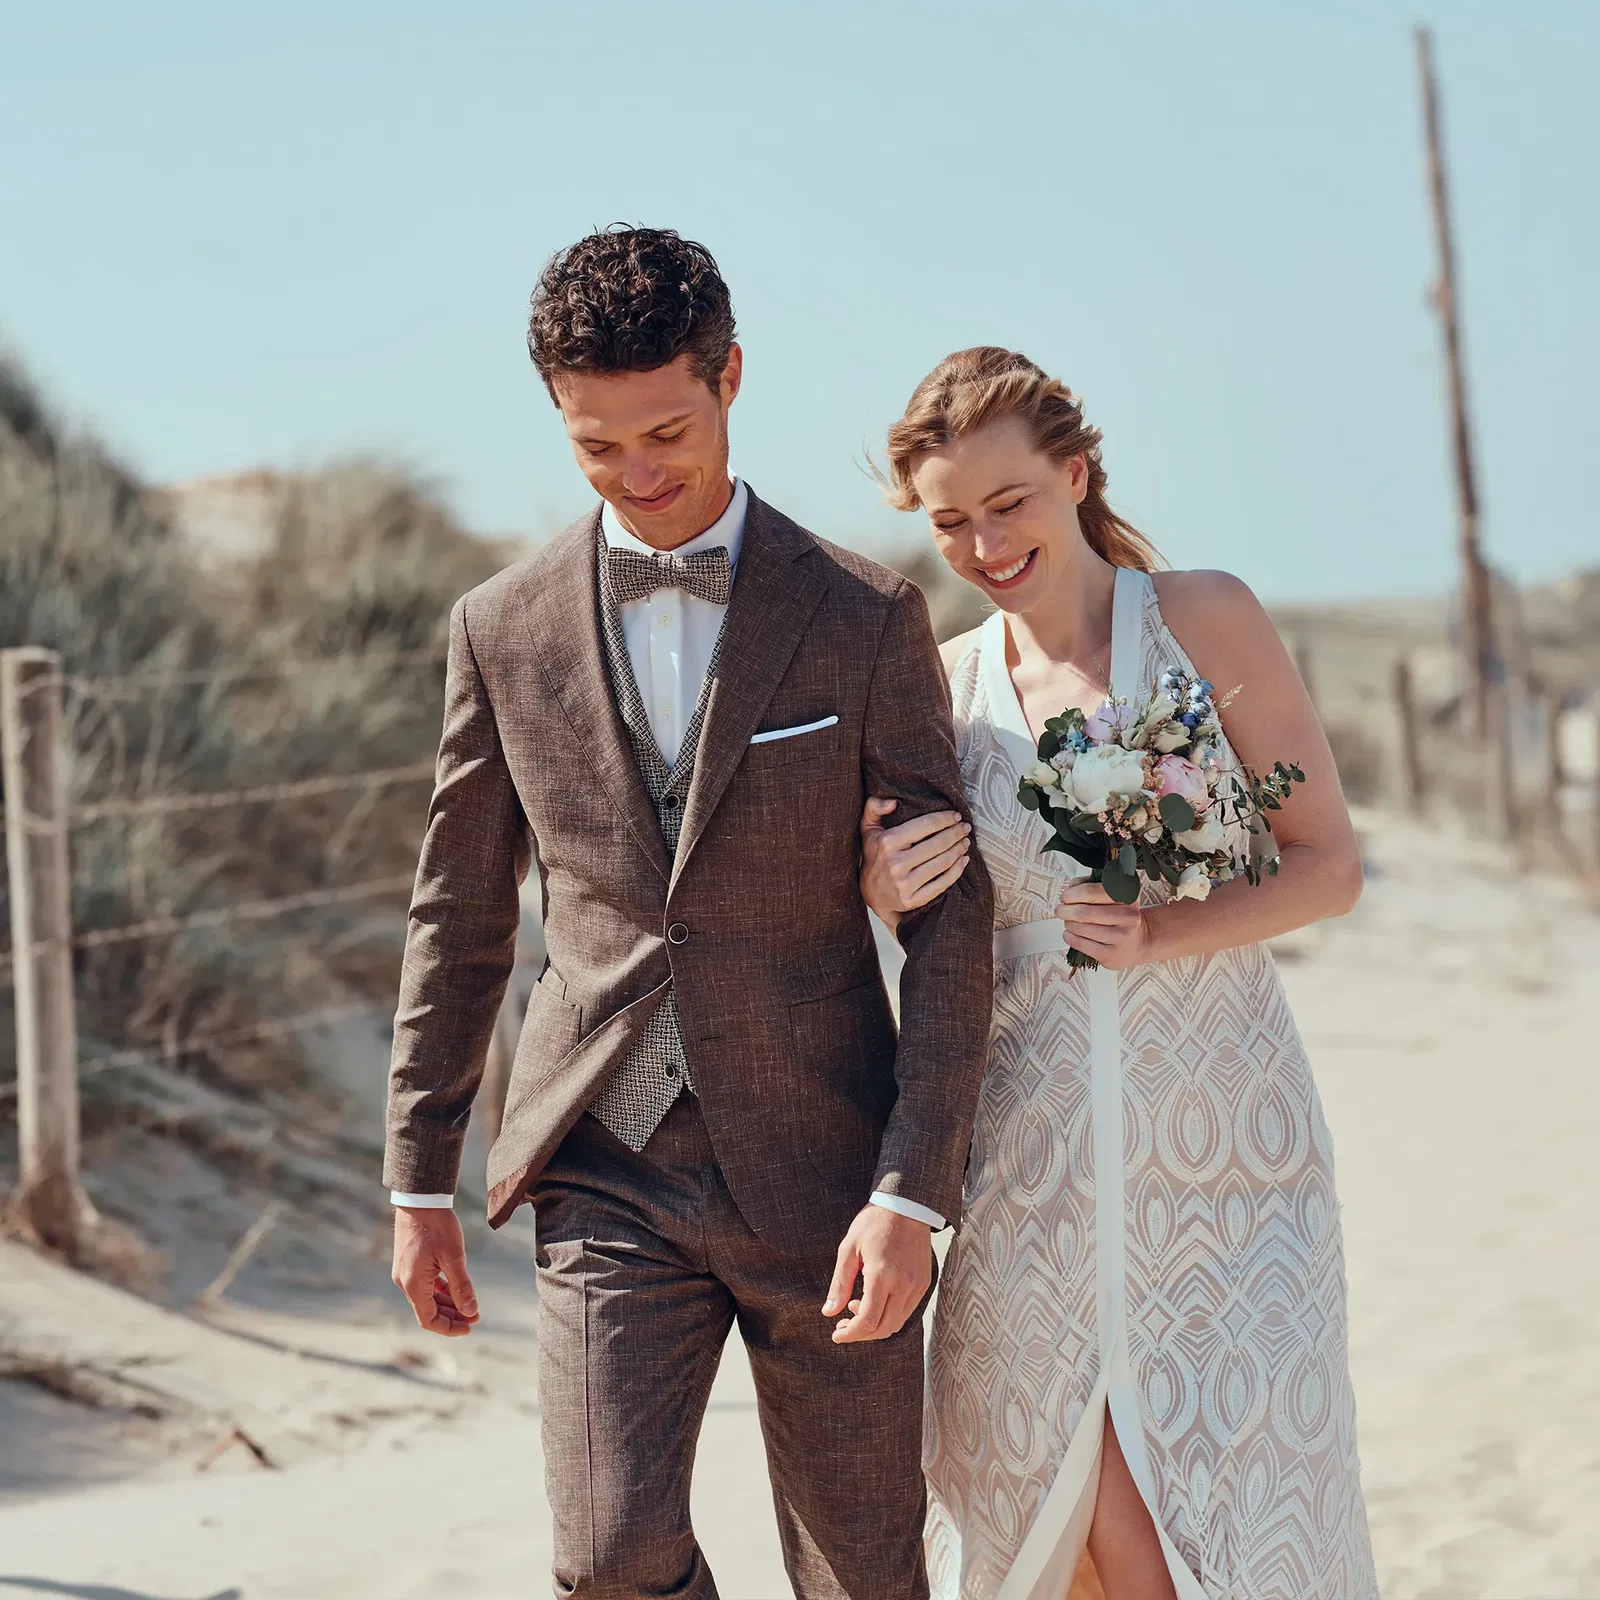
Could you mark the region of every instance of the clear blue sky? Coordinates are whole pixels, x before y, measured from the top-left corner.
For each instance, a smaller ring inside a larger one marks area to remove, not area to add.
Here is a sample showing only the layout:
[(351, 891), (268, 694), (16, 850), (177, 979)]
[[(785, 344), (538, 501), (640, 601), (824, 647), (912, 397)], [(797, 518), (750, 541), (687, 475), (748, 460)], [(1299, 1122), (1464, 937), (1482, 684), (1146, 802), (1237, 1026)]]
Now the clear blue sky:
[[(1453, 516), (1435, 328), (1423, 299), (1431, 271), (1409, 9), (1372, 0), (1290, 4), (806, 3), (409, 4), (51, 4), (0, 10), (0, 335), (75, 415), (156, 480), (375, 449), (434, 476), (469, 523), (488, 532), (547, 531), (583, 509), (587, 495), (522, 347), (526, 296), (545, 257), (592, 226), (619, 219), (675, 226), (713, 248), (733, 288), (749, 376), (734, 416), (735, 463), (761, 492), (821, 533), (857, 544), (923, 530), (883, 508), (857, 464), (934, 360), (970, 342), (1013, 343), (1068, 379), (1104, 428), (1112, 497), (1181, 564), (1230, 567), (1271, 597), (1420, 592), (1452, 581)], [(1545, 1), (1435, 8), (1490, 556), (1526, 579), (1600, 560), (1591, 468), (1600, 421), (1595, 158), (1600, 154), (1600, 6)]]

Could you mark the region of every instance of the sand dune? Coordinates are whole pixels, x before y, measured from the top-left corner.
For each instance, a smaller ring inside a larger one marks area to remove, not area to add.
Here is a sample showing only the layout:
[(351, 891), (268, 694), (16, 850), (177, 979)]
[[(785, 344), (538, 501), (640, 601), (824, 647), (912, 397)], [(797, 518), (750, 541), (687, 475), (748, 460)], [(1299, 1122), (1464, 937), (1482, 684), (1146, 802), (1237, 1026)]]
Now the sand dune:
[[(1284, 940), (1280, 953), (1336, 1139), (1350, 1273), (1352, 1345), (1366, 1486), (1385, 1595), (1395, 1600), (1586, 1600), (1600, 1594), (1600, 1421), (1600, 1248), (1596, 1248), (1600, 921), (1571, 885), (1528, 877), (1469, 840), (1372, 815), (1360, 819), (1372, 874), (1367, 895), (1352, 917)], [(547, 1553), (524, 1232), (482, 1256), (487, 1327), (463, 1346), (424, 1341), (381, 1296), (335, 1320), (236, 1306), (211, 1323), (159, 1309), (4, 1247), (0, 1350), (52, 1354), (99, 1384), (112, 1409), (95, 1410), (15, 1383), (0, 1383), (0, 1595), (59, 1594), (114, 1600), (399, 1600), (450, 1593), (486, 1600), (545, 1593)], [(785, 1594), (746, 1368), (736, 1347), (724, 1363), (696, 1468), (697, 1520), (727, 1600), (775, 1600)], [(270, 1471), (237, 1445), (200, 1474), (194, 1464), (238, 1420), (279, 1465)], [(139, 1417), (135, 1392), (164, 1417)]]

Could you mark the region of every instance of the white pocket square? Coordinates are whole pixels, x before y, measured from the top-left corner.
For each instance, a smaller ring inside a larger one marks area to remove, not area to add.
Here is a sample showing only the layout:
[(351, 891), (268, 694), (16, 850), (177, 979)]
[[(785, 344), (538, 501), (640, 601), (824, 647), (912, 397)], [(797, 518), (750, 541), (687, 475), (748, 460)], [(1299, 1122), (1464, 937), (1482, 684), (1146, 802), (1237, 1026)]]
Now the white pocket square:
[(814, 732), (836, 725), (839, 720), (838, 715), (831, 715), (825, 718), (806, 724), (793, 727), (759, 732), (752, 736), (750, 743), (754, 745), (790, 738)]

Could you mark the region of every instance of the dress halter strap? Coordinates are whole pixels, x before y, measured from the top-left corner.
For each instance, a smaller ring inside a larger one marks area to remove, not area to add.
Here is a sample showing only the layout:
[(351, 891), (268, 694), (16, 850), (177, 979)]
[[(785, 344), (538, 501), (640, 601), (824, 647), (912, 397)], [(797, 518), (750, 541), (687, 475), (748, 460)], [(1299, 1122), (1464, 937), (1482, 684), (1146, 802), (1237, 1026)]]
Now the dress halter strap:
[(1118, 568), (1115, 573), (1113, 601), (1110, 688), (1112, 697), (1138, 703), (1145, 699), (1151, 686), (1140, 682), (1143, 651), (1143, 627), (1146, 591), (1151, 581), (1148, 573), (1132, 568)]

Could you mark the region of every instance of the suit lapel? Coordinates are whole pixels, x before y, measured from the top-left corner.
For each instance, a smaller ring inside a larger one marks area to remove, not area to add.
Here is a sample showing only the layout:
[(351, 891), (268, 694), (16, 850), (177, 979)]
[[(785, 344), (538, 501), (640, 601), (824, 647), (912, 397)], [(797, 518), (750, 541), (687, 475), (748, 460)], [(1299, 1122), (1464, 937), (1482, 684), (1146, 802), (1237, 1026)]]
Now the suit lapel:
[(784, 675), (826, 587), (821, 561), (801, 559), (817, 550), (813, 540), (751, 493), (736, 577), (723, 628), (717, 672), (710, 691), (671, 880), (675, 883), (749, 746), (749, 741)]
[(550, 692), (559, 703), (600, 785), (663, 880), (669, 877), (671, 864), (658, 818), (641, 777), (628, 734), (612, 694), (602, 641), (595, 551), (600, 512), (595, 512), (559, 536), (563, 547), (546, 566), (538, 591), (525, 593), (525, 612)]

